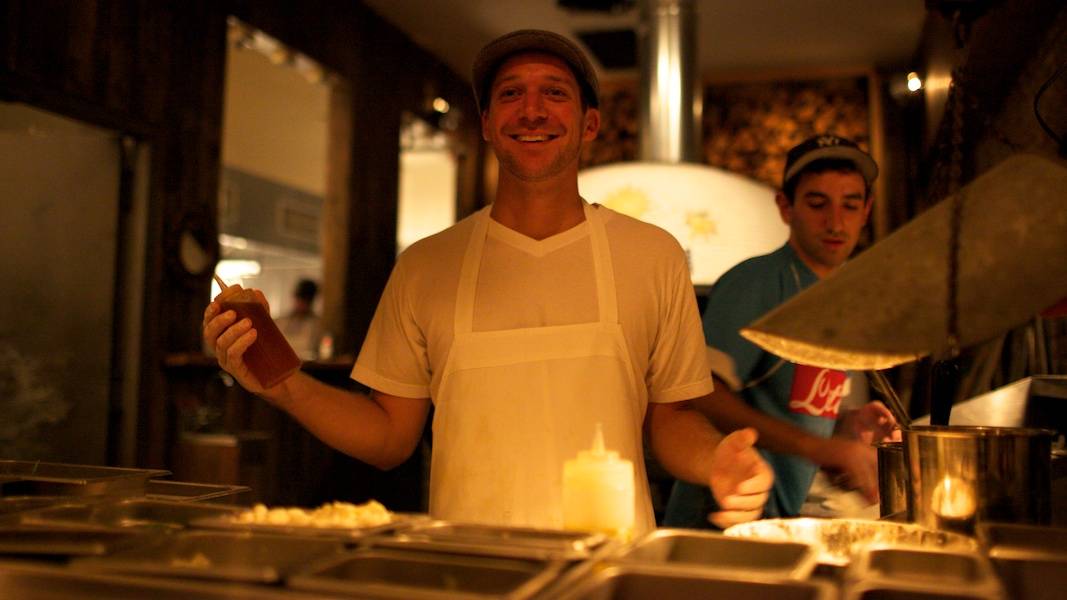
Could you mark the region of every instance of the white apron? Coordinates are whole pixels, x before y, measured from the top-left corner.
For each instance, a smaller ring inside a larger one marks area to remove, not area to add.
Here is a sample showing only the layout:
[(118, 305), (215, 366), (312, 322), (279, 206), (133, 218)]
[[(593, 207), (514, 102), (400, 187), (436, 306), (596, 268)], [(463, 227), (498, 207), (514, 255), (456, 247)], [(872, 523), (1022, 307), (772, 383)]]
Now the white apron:
[(641, 444), (645, 407), (635, 389), (630, 358), (619, 321), (615, 285), (607, 237), (599, 212), (585, 204), (596, 282), (599, 321), (581, 324), (478, 332), (472, 331), (475, 290), (490, 217), (488, 208), (478, 214), (463, 263), (456, 302), (454, 342), (448, 356), (435, 402), (429, 512), (436, 518), (493, 524), (554, 528), (562, 528), (562, 473), (564, 462), (591, 446), (597, 421), (602, 423), (606, 446), (635, 464), (635, 536), (652, 529), (654, 524)]

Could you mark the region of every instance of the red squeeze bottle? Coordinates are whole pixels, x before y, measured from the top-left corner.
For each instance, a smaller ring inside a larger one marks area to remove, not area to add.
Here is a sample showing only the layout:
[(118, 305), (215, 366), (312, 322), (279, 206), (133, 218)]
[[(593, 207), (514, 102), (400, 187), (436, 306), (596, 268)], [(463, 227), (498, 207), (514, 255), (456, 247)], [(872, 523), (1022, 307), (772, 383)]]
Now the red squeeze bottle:
[(238, 320), (249, 318), (257, 334), (256, 340), (246, 351), (243, 358), (250, 371), (264, 388), (272, 388), (298, 370), (302, 363), (254, 292), (246, 288), (220, 301), (221, 311), (234, 310)]

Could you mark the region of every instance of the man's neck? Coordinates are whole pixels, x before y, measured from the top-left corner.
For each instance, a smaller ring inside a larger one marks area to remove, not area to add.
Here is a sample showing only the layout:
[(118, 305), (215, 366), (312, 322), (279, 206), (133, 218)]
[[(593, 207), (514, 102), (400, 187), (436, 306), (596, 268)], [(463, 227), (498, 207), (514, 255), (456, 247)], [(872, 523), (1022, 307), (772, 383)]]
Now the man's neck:
[(535, 240), (542, 240), (572, 228), (584, 221), (585, 217), (581, 199), (578, 194), (576, 178), (572, 183), (562, 185), (558, 182), (522, 182), (501, 178), (496, 197), (490, 214), (493, 219), (502, 225)]
[(827, 277), (836, 270), (836, 267), (831, 267), (817, 262), (811, 259), (791, 240), (788, 242), (797, 258), (820, 280)]

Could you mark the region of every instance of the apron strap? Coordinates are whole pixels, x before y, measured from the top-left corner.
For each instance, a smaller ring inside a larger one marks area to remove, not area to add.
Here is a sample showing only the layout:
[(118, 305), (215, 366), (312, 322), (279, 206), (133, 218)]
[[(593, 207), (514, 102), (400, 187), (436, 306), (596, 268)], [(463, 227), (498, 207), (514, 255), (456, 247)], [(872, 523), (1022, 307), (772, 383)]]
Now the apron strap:
[(594, 268), (597, 288), (599, 319), (601, 323), (617, 324), (619, 320), (617, 298), (612, 260), (605, 227), (599, 211), (583, 200), (583, 206), (585, 213), (586, 219), (590, 224), (590, 235)]
[(455, 336), (473, 332), (474, 296), (488, 228), (490, 205), (481, 210), (475, 217), (473, 230), (465, 253), (460, 275), (455, 304), (455, 314), (454, 318)]

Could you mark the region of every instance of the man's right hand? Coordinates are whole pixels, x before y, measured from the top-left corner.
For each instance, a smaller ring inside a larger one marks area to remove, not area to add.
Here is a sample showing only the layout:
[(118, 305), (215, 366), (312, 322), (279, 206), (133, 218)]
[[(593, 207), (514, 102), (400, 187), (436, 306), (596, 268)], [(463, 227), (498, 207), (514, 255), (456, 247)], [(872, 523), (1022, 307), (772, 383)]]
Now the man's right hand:
[[(269, 398), (267, 392), (251, 372), (243, 358), (244, 352), (256, 341), (257, 333), (252, 327), (251, 321), (246, 318), (238, 321), (234, 310), (221, 311), (221, 301), (241, 291), (240, 285), (231, 285), (224, 290), (206, 307), (204, 315), (202, 335), (206, 348), (213, 348), (219, 366), (235, 378), (241, 386), (250, 392)], [(267, 300), (259, 290), (253, 290), (265, 306)], [(276, 394), (282, 386), (278, 386), (273, 390)]]

